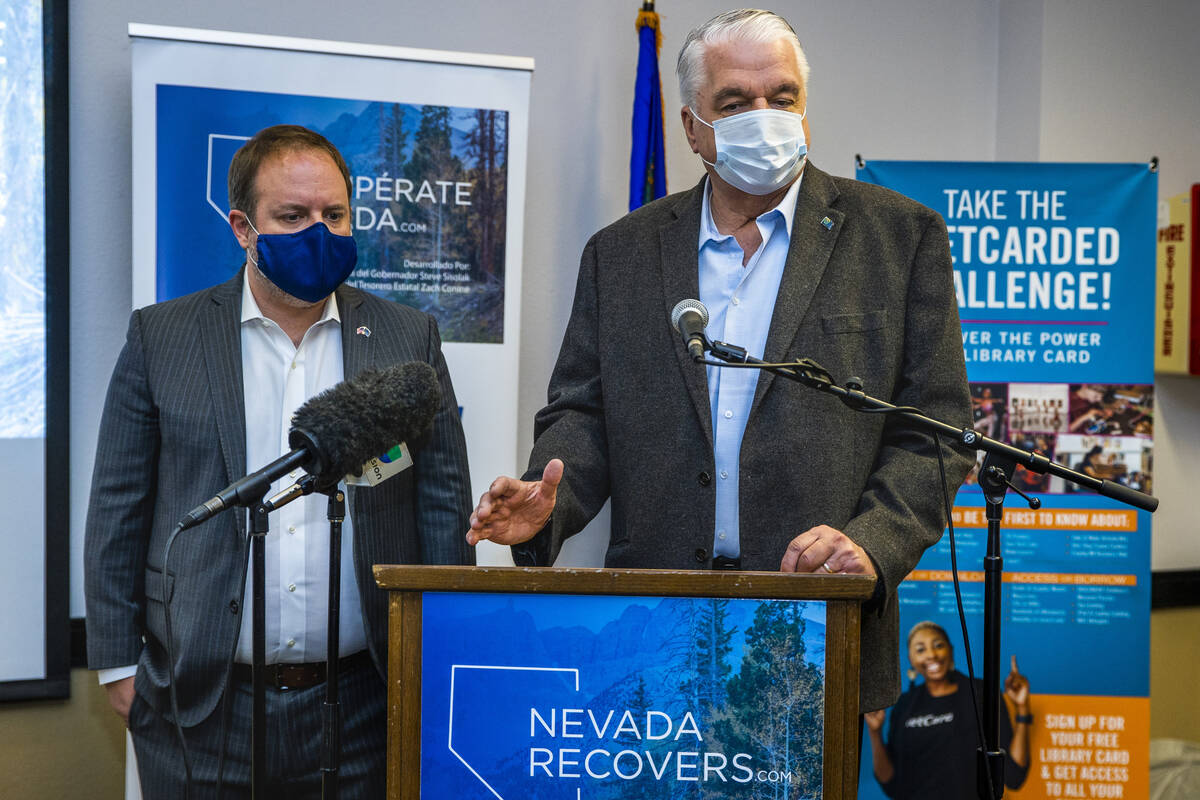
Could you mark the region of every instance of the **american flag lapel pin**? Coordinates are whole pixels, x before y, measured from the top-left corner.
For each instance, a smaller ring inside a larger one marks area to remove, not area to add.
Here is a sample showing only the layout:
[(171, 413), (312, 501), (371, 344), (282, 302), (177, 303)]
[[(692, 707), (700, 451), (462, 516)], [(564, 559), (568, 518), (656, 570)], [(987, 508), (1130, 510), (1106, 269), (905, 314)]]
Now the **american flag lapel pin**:
[(359, 326), (356, 332), (358, 335), (363, 336), (369, 338), (371, 334), (370, 329), (366, 326)]

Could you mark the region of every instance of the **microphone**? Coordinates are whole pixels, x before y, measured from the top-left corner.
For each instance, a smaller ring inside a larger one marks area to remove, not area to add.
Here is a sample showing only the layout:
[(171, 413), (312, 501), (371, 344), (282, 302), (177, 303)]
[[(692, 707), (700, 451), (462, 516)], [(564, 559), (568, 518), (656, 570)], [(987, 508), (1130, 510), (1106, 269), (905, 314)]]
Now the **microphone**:
[(316, 477), (311, 474), (307, 474), (290, 486), (266, 500), (263, 504), (269, 513), (286, 505), (303, 496), (307, 496), (316, 490), (318, 481)]
[(426, 362), (414, 361), (382, 369), (367, 370), (350, 380), (344, 381), (309, 399), (294, 414), (288, 441), (293, 450), (260, 469), (234, 482), (208, 500), (192, 509), (178, 525), (181, 530), (192, 527), (231, 507), (248, 505), (259, 501), (275, 480), (298, 467), (315, 476), (321, 485), (331, 485), (399, 442), (417, 440), (424, 436), (441, 404), (441, 394), (435, 370)]
[(703, 359), (707, 340), (704, 332), (709, 320), (709, 314), (707, 309), (700, 301), (692, 299), (685, 299), (678, 302), (672, 310), (671, 315), (672, 326), (682, 335), (685, 344), (693, 361), (699, 361)]

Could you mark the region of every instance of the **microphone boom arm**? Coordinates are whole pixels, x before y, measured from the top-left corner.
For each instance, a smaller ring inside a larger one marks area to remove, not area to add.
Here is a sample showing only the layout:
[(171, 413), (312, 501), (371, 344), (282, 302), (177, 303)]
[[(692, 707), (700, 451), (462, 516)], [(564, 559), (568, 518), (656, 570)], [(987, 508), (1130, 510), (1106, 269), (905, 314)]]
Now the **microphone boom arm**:
[(915, 408), (897, 406), (864, 393), (861, 386), (851, 378), (846, 387), (837, 385), (826, 370), (809, 358), (787, 363), (769, 363), (748, 355), (744, 348), (713, 340), (709, 351), (721, 361), (699, 361), (712, 366), (743, 365), (761, 369), (835, 396), (851, 409), (871, 413), (889, 413), (906, 421), (911, 427), (947, 436), (966, 447), (1009, 459), (1035, 473), (1056, 476), (1099, 494), (1153, 513), (1160, 503), (1157, 498), (1109, 480), (1092, 477), (1053, 461), (1043, 455), (992, 439), (969, 427), (960, 428), (927, 416)]

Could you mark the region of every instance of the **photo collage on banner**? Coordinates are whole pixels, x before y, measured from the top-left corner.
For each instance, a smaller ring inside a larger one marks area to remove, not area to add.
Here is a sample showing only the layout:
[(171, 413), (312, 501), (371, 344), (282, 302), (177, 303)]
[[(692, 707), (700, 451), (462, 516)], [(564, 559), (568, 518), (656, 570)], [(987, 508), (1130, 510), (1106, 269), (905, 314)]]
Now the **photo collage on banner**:
[(594, 800), (775, 797), (820, 798), (823, 784), (826, 606), (823, 601), (599, 596), (450, 594), (428, 592), (422, 596), (421, 797), (473, 799), (582, 798)]
[[(975, 429), (989, 437), (1037, 452), (1082, 473), (1152, 494), (1154, 280), (1157, 176), (1144, 164), (1045, 164), (875, 161), (859, 169), (858, 179), (890, 187), (938, 211), (947, 223)], [(1015, 492), (1007, 494), (1001, 537), (1003, 563), (1001, 681), (1011, 678), (1000, 746), (1027, 755), (1025, 769), (1009, 767), (1005, 798), (1137, 798), (1148, 794), (1149, 702), (1150, 514), (1065, 482), (1018, 467), (1012, 485), (1042, 500), (1035, 511)], [(897, 773), (888, 787), (897, 798), (910, 786), (938, 787), (938, 778), (961, 767), (972, 776), (977, 742), (973, 720), (954, 713), (913, 715), (924, 697), (923, 656), (901, 641), (901, 667), (910, 670), (901, 700), (890, 712), (881, 732)], [(927, 620), (944, 629), (954, 668), (965, 675), (967, 668), (950, 569), (950, 539), (945, 535), (899, 588), (902, 633)], [(986, 546), (985, 502), (976, 478), (983, 454), (953, 503), (958, 564), (976, 679), (983, 673), (983, 558)], [(886, 796), (873, 773), (870, 735), (864, 738), (859, 797), (869, 800)], [(1014, 700), (1026, 680), (1031, 721), (1021, 725)], [(925, 642), (942, 634), (926, 626)], [(956, 712), (969, 718), (969, 701)]]

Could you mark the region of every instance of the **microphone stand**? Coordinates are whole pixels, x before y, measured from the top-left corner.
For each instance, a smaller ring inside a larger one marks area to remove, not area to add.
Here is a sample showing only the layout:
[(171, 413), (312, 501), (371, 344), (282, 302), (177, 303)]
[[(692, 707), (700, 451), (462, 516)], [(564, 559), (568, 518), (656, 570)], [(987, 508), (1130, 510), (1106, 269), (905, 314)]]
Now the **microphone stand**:
[[(323, 706), (323, 737), (321, 767), (322, 799), (337, 800), (341, 749), (341, 713), (338, 682), (339, 678), (341, 553), (342, 528), (345, 516), (345, 492), (335, 484), (319, 491), (328, 496), (327, 517), (330, 525), (327, 623), (326, 694)], [(317, 490), (317, 477), (307, 474), (290, 487), (276, 495), (261, 506), (267, 510), (275, 510)]]
[(1005, 753), (999, 746), (1000, 692), (1001, 598), (1003, 563), (1000, 541), (1004, 499), (1009, 488), (1025, 498), (1030, 509), (1040, 509), (1041, 500), (1027, 495), (1010, 482), (1015, 473), (1015, 460), (989, 452), (985, 457), (979, 477), (979, 485), (983, 489), (986, 503), (987, 543), (984, 561), (984, 679), (983, 720), (985, 735), (985, 748), (978, 750), (977, 793), (980, 800), (1001, 800), (1004, 790)]
[(252, 598), (252, 704), (251, 797), (260, 800), (267, 797), (265, 789), (266, 750), (265, 670), (265, 539), (269, 529), (268, 517), (269, 511), (268, 504), (260, 500), (248, 510), (251, 546)]
[(999, 747), (1000, 669), (1002, 560), (1000, 544), (1003, 505), (1007, 490), (1011, 488), (1027, 500), (1031, 508), (1040, 508), (1040, 500), (1026, 495), (1010, 483), (1018, 463), (1034, 473), (1053, 475), (1126, 504), (1151, 512), (1158, 508), (1158, 499), (1117, 483), (1092, 477), (1052, 461), (1045, 456), (992, 439), (971, 428), (959, 428), (924, 415), (918, 409), (898, 406), (865, 394), (860, 378), (847, 379), (845, 388), (837, 385), (826, 370), (809, 358), (781, 364), (769, 363), (748, 355), (744, 348), (718, 341), (710, 341), (705, 337), (705, 347), (721, 362), (707, 361), (702, 357), (692, 359), (698, 363), (721, 367), (732, 364), (756, 367), (835, 396), (851, 409), (872, 413), (888, 413), (913, 428), (947, 436), (962, 445), (986, 453), (979, 479), (987, 504), (988, 543), (984, 561), (985, 583), (984, 684), (984, 747), (978, 751), (979, 767), (978, 797), (982, 800), (999, 800), (1003, 797), (1004, 751)]
[[(262, 468), (243, 477), (188, 513), (178, 526), (177, 532), (190, 528), (233, 506), (247, 506), (250, 543), (252, 608), (252, 698), (251, 797), (257, 799), (266, 798), (265, 605), (265, 538), (269, 531), (268, 513), (314, 491), (317, 484), (316, 474), (324, 472), (323, 452), (312, 433), (294, 428), (289, 434), (289, 443), (294, 449)], [(327, 492), (330, 496), (331, 543), (338, 543), (331, 553), (330, 605), (334, 609), (329, 622), (329, 639), (332, 649), (327, 652), (327, 679), (332, 679), (332, 702), (327, 696), (324, 727), (325, 747), (331, 751), (322, 757), (323, 793), (326, 789), (328, 775), (332, 774), (329, 797), (337, 798), (336, 777), (340, 755), (337, 694), (338, 610), (340, 606), (340, 546), (341, 524), (344, 518), (344, 494), (335, 486)], [(265, 494), (275, 480), (299, 466), (310, 472), (286, 490), (264, 501)]]
[(330, 527), (329, 577), (327, 623), (327, 673), (323, 723), (324, 727), (322, 758), (322, 797), (328, 800), (336, 800), (338, 796), (338, 773), (340, 766), (341, 745), (340, 740), (341, 725), (339, 691), (340, 611), (341, 547), (342, 524), (345, 516), (345, 492), (335, 486), (327, 491), (328, 498), (327, 515)]

